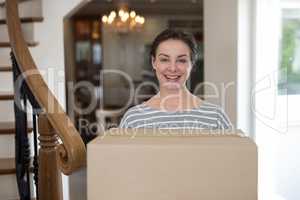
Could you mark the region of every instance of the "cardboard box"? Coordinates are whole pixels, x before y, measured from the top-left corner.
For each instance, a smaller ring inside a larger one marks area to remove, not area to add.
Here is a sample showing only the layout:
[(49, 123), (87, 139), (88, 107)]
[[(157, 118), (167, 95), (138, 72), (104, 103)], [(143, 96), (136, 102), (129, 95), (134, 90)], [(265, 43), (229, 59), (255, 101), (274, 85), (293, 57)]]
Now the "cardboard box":
[(88, 187), (88, 200), (204, 200), (257, 200), (257, 148), (255, 144), (251, 139), (242, 136), (242, 132), (238, 130), (230, 133), (219, 132), (201, 131), (184, 132), (183, 130), (174, 130), (170, 131), (137, 129), (114, 129), (104, 133), (107, 135), (97, 138), (88, 144), (88, 161), (87, 165)]

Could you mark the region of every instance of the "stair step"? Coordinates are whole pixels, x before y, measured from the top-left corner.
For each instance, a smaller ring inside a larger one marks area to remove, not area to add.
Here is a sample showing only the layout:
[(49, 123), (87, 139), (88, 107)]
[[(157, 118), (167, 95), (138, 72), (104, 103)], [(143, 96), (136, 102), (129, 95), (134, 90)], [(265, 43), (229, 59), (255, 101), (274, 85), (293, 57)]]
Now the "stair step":
[(12, 99), (14, 99), (14, 95), (15, 94), (11, 93), (0, 92), (0, 101), (14, 100)]
[[(16, 134), (15, 133), (15, 122), (0, 122), (0, 135)], [(27, 132), (29, 133), (33, 131), (33, 129), (31, 123), (28, 123), (28, 125)]]
[[(15, 158), (0, 158), (0, 175), (5, 175), (14, 174), (16, 173), (15, 162)], [(32, 165), (33, 159), (34, 158), (31, 158), (29, 172), (32, 173), (34, 172), (34, 169)]]
[[(1, 113), (6, 113), (1, 115), (0, 116), (0, 122), (13, 122), (15, 121), (14, 108), (14, 101), (12, 100), (0, 100), (0, 107)], [(30, 119), (32, 119), (32, 115), (28, 115), (28, 118), (31, 118), (27, 120), (29, 121), (33, 121)]]
[[(37, 24), (33, 23), (22, 23), (21, 26), (22, 31), (24, 39), (28, 42), (26, 43), (32, 43), (36, 41), (35, 31)], [(0, 24), (0, 43), (6, 43), (6, 46), (9, 41), (10, 41), (8, 32), (8, 28), (6, 24)], [(1, 18), (0, 20), (1, 22)]]
[[(0, 7), (4, 7), (5, 5), (5, 1), (1, 1), (0, 3)], [(30, 0), (17, 0), (20, 2), (28, 1)]]
[(0, 95), (3, 94), (13, 94), (14, 89), (13, 84), (14, 86), (13, 81), (13, 76), (12, 72), (8, 72), (10, 71), (6, 72), (1, 72), (0, 75)]
[[(8, 42), (0, 42), (0, 47), (8, 47), (6, 48), (11, 47), (10, 43)], [(37, 42), (27, 42), (27, 44), (29, 47), (33, 47), (38, 46), (39, 43)]]
[[(20, 1), (18, 5), (19, 15), (21, 19), (23, 18), (38, 17), (42, 17), (43, 15), (42, 10), (43, 12), (42, 4), (42, 0), (26, 0), (28, 1), (20, 0), (22, 1), (18, 0)], [(6, 19), (6, 12), (5, 7), (0, 7), (0, 20), (2, 20)]]
[[(0, 160), (0, 186), (1, 190), (0, 193), (0, 199), (3, 200), (16, 200), (20, 199), (18, 193), (16, 177), (15, 161), (14, 158), (3, 158), (1, 159)], [(33, 178), (32, 180), (33, 174), (30, 174), (31, 184), (33, 184)], [(32, 197), (33, 200), (36, 197)]]
[[(0, 53), (0, 67), (9, 66), (13, 65), (12, 64), (10, 56), (11, 50), (11, 48), (1, 48)], [(1, 32), (0, 34), (0, 41), (1, 41), (3, 37), (1, 37)], [(4, 41), (8, 41), (10, 40), (6, 40)]]
[[(0, 158), (10, 158), (15, 156), (15, 135), (1, 134), (0, 134)], [(34, 139), (33, 134), (28, 134), (28, 138), (30, 146), (31, 152), (30, 150), (30, 155), (33, 156), (33, 149), (34, 149), (33, 145)], [(0, 190), (1, 192), (1, 188)], [(1, 196), (0, 198), (1, 200)]]
[(1, 175), (0, 180), (0, 189), (1, 187), (0, 198), (2, 200), (12, 200), (17, 199), (19, 198), (16, 179), (16, 174), (10, 174), (6, 175)]
[(4, 7), (5, 6), (5, 2), (6, 1), (2, 0), (0, 2), (0, 7)]
[(0, 66), (0, 72), (11, 72), (12, 71), (12, 67), (10, 66)]
[[(43, 22), (44, 18), (42, 17), (24, 17), (20, 19), (21, 21), (21, 23), (32, 23), (39, 22)], [(2, 24), (6, 24), (6, 20), (4, 19), (0, 19), (0, 25)]]
[(1, 158), (0, 161), (0, 175), (4, 175), (13, 174), (16, 172), (15, 165), (15, 159), (13, 158)]

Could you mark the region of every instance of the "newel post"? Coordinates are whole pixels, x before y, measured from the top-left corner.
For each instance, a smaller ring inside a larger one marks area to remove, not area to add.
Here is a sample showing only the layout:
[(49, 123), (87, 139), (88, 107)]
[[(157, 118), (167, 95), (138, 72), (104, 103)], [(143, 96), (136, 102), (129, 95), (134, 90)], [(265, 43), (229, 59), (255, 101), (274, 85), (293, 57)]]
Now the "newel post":
[(39, 200), (62, 200), (62, 184), (61, 173), (59, 169), (58, 162), (58, 156), (57, 152), (58, 138), (57, 134), (51, 125), (47, 118), (45, 114), (40, 114), (38, 120), (38, 127), (40, 136), (39, 137), (40, 146), (39, 153), (39, 159), (38, 182), (38, 190)]

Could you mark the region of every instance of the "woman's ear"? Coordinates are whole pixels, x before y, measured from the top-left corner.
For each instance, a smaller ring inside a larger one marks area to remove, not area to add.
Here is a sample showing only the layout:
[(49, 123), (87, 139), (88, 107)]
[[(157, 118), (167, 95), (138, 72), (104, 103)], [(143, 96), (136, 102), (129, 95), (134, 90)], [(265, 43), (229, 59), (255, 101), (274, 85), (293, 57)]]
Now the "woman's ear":
[(151, 60), (152, 66), (155, 70), (156, 69), (155, 62), (155, 57), (153, 56), (151, 56)]

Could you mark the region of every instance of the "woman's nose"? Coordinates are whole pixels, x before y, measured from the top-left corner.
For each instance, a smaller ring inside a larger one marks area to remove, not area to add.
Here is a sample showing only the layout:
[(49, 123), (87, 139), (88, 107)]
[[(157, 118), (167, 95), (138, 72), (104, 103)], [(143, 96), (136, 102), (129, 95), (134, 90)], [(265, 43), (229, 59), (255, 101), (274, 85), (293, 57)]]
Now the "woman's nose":
[(178, 69), (177, 68), (176, 62), (171, 62), (168, 68), (169, 71), (174, 72)]

